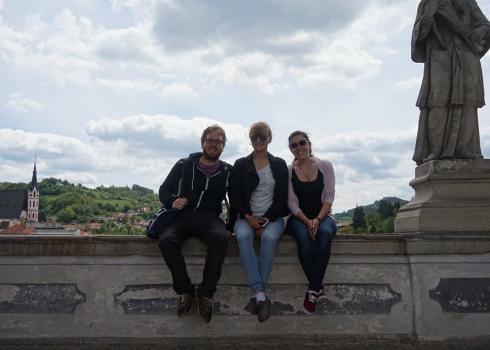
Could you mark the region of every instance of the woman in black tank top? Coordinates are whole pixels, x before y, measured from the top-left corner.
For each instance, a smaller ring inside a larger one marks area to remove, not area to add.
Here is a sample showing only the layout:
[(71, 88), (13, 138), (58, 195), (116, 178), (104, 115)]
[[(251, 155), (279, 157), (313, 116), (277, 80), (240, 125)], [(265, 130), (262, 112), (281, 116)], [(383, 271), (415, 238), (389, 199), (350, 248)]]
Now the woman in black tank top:
[(287, 223), (286, 232), (290, 233), (296, 240), (298, 249), (298, 256), (308, 281), (308, 287), (303, 304), (305, 313), (313, 314), (319, 300), (326, 299), (323, 288), (325, 274), (330, 256), (332, 240), (336, 233), (336, 222), (330, 214), (334, 195), (334, 188), (335, 184), (333, 168), (330, 162), (316, 158), (312, 154), (310, 141), (307, 134), (301, 131), (294, 131), (289, 138), (289, 147), (295, 158), (290, 167), (290, 180), (288, 198), (288, 206), (292, 213)]

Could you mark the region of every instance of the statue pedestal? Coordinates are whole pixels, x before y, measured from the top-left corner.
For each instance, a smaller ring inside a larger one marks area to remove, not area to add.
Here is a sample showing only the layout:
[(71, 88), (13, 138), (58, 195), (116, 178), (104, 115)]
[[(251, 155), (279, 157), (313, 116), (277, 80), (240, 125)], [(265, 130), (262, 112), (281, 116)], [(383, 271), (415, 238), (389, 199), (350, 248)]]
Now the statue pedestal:
[(409, 183), (415, 190), (415, 195), (409, 203), (401, 207), (395, 221), (395, 232), (400, 233), (490, 233), (490, 160), (478, 159), (476, 160), (437, 160), (424, 163), (415, 169), (415, 178)]

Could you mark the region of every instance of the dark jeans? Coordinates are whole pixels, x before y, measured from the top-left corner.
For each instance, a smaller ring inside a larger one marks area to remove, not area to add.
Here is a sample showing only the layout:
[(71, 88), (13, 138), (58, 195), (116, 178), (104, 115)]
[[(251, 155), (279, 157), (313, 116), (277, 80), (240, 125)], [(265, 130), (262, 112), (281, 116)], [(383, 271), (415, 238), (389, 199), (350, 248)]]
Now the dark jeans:
[(223, 222), (216, 214), (204, 211), (184, 210), (166, 230), (160, 236), (159, 246), (166, 263), (172, 275), (174, 285), (174, 289), (177, 294), (189, 293), (193, 291), (194, 287), (188, 275), (184, 258), (181, 251), (181, 246), (184, 241), (190, 237), (196, 237), (207, 245), (207, 252), (203, 274), (202, 282), (199, 286), (196, 294), (211, 298), (216, 291), (216, 286), (220, 278), (222, 266), (227, 252), (229, 238)]
[(336, 234), (337, 229), (335, 221), (329, 217), (326, 218), (321, 222), (317, 232), (315, 240), (311, 239), (307, 226), (303, 222), (293, 215), (291, 215), (287, 223), (286, 232), (290, 233), (295, 239), (297, 243), (298, 252), (298, 256), (304, 272), (308, 280), (308, 289), (318, 292), (323, 286), (323, 281), (330, 257), (331, 249), (331, 243)]

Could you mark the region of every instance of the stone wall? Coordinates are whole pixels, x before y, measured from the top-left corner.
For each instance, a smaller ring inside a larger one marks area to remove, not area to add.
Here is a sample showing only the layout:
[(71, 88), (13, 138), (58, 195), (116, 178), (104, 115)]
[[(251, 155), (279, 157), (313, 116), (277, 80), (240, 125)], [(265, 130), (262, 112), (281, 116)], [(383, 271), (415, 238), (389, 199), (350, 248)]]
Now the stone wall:
[[(179, 319), (176, 315), (176, 298), (171, 285), (171, 276), (162, 259), (156, 243), (142, 237), (66, 237), (0, 236), (0, 349), (60, 348), (109, 349), (178, 348), (260, 347), (285, 349), (292, 348), (366, 349), (372, 347), (378, 349), (458, 348), (458, 344), (467, 349), (490, 349), (490, 235), (394, 235), (338, 235), (334, 242), (332, 258), (326, 276), (327, 302), (320, 304), (314, 317), (303, 314), (302, 303), (306, 288), (304, 275), (297, 259), (295, 242), (288, 236), (280, 240), (275, 265), (270, 277), (269, 293), (273, 303), (273, 316), (263, 324), (243, 309), (250, 296), (238, 257), (236, 244), (232, 241), (215, 298), (215, 313), (209, 325), (204, 324), (194, 315)], [(205, 248), (196, 239), (185, 244), (185, 253), (190, 274), (194, 282), (200, 282)]]

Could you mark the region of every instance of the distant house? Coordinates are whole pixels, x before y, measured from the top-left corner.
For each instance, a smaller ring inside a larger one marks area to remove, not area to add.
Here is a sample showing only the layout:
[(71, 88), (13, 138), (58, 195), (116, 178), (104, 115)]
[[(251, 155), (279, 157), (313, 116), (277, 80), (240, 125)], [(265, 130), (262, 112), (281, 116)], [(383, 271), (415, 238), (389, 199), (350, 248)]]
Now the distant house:
[(4, 229), (12, 226), (21, 224), (26, 222), (34, 224), (39, 221), (39, 187), (37, 181), (37, 177), (36, 162), (34, 165), (32, 180), (29, 184), (26, 190), (0, 190), (0, 229)]

